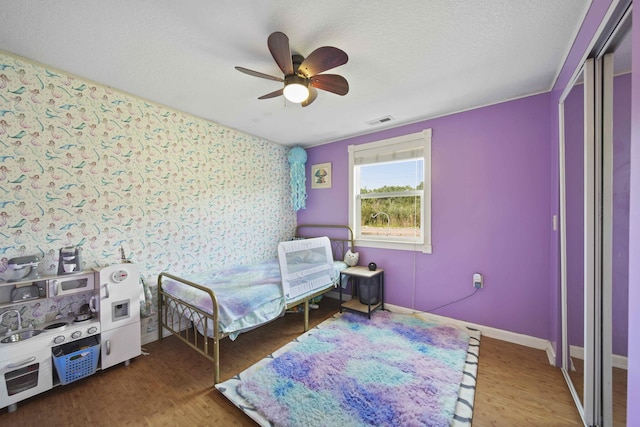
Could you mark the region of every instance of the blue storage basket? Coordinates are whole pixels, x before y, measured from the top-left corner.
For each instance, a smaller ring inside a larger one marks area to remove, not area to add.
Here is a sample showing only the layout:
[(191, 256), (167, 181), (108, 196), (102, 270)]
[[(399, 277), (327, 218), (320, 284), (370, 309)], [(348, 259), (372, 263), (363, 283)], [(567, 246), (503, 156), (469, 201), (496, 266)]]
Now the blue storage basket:
[(90, 375), (96, 372), (99, 358), (100, 344), (94, 339), (95, 345), (61, 356), (53, 356), (54, 364), (58, 373), (61, 384), (65, 385)]

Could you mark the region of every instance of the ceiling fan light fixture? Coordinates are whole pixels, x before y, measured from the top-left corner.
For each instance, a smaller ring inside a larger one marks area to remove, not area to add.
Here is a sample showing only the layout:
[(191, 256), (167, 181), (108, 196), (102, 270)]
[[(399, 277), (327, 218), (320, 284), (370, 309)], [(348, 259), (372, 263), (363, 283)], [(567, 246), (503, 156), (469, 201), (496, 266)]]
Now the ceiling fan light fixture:
[(308, 90), (309, 81), (308, 79), (295, 75), (285, 76), (285, 86), (283, 92), (284, 95), (287, 100), (293, 103), (301, 103), (306, 100), (309, 96), (309, 88)]
[(283, 95), (288, 102), (295, 103), (300, 103), (302, 107), (306, 107), (315, 101), (318, 95), (318, 89), (326, 91), (342, 96), (346, 95), (349, 91), (349, 84), (345, 78), (336, 74), (321, 74), (324, 72), (342, 65), (348, 63), (348, 55), (340, 49), (330, 46), (319, 47), (311, 52), (306, 58), (301, 55), (291, 53), (288, 36), (281, 32), (275, 32), (268, 36), (267, 43), (270, 53), (283, 74), (282, 78), (251, 70), (237, 65), (236, 70), (252, 76), (285, 83), (279, 89), (259, 97), (260, 100), (273, 98)]

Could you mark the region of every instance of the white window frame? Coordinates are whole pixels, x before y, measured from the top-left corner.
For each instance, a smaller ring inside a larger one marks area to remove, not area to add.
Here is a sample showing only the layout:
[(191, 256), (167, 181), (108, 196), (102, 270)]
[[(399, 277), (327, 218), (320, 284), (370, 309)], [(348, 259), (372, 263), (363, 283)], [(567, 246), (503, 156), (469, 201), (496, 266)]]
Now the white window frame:
[[(431, 139), (432, 133), (431, 129), (426, 129), (420, 132), (359, 145), (352, 145), (348, 146), (349, 158), (349, 224), (354, 232), (356, 246), (388, 249), (420, 251), (428, 254), (432, 253), (431, 233)], [(362, 236), (359, 221), (359, 182), (355, 161), (356, 153), (368, 150), (383, 152), (387, 149), (390, 154), (398, 144), (417, 145), (422, 145), (424, 157), (424, 185), (421, 201), (421, 239), (417, 242), (403, 242), (401, 238), (392, 239), (387, 237), (373, 236)]]

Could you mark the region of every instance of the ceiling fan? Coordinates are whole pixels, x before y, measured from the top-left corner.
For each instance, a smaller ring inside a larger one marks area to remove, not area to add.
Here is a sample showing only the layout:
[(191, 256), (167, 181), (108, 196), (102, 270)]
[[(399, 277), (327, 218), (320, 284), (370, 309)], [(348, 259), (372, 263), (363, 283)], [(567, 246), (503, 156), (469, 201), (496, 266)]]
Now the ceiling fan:
[(283, 78), (273, 76), (238, 66), (234, 67), (239, 71), (249, 75), (285, 83), (284, 87), (278, 90), (259, 97), (258, 99), (268, 99), (283, 95), (291, 102), (298, 103), (305, 107), (312, 103), (317, 97), (317, 89), (328, 91), (342, 96), (348, 94), (349, 88), (347, 80), (342, 76), (335, 74), (319, 74), (321, 73), (347, 63), (348, 57), (344, 51), (335, 47), (327, 46), (316, 49), (305, 58), (301, 55), (291, 54), (288, 37), (283, 32), (274, 32), (268, 38), (268, 48), (276, 63), (284, 74)]

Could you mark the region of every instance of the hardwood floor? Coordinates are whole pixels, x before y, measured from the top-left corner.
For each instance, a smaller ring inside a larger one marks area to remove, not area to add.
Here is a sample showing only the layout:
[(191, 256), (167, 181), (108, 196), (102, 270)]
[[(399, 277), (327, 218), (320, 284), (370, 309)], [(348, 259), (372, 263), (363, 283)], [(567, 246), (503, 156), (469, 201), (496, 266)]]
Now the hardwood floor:
[(481, 337), (479, 368), (473, 418), (473, 427), (496, 426), (581, 426), (582, 422), (560, 369), (550, 366), (545, 352), (486, 337)]
[[(626, 420), (627, 398), (627, 370), (613, 367), (612, 372), (612, 403), (613, 427), (625, 427), (627, 424)], [(584, 399), (583, 391), (584, 361), (577, 358), (572, 358), (574, 369), (569, 374), (573, 383), (580, 400)]]
[[(0, 426), (251, 426), (256, 425), (214, 388), (212, 366), (208, 361), (174, 338), (170, 337), (144, 346), (149, 355), (135, 358), (129, 366), (119, 365), (97, 373), (89, 377), (20, 402), (16, 412), (8, 413), (6, 408), (0, 411)], [(581, 422), (559, 369), (549, 366), (544, 352), (489, 338), (481, 337), (480, 358), (473, 422), (473, 427), (494, 426), (580, 426)], [(240, 335), (236, 341), (225, 339), (221, 342), (221, 375), (224, 380), (245, 369), (299, 335), (302, 330), (302, 314), (287, 314), (286, 316), (256, 330)], [(317, 324), (334, 314), (338, 307), (337, 300), (326, 298), (321, 303), (320, 309), (311, 311), (310, 325)]]

